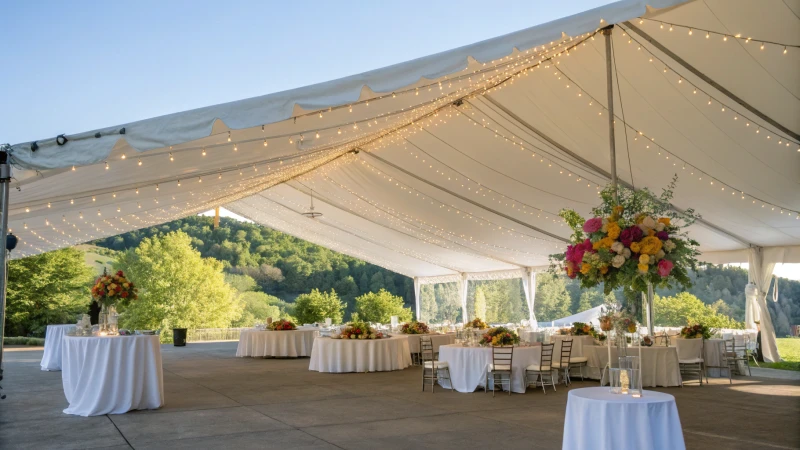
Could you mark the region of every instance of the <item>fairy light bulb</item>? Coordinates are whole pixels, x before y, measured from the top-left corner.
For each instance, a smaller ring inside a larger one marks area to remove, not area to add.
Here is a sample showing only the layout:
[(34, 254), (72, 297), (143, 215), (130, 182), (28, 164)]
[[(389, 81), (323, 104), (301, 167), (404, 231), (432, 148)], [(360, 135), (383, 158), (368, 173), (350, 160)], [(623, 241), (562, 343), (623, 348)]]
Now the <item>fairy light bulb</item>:
[(98, 208), (97, 213), (98, 214), (96, 215), (101, 216), (101, 212)]
[(760, 50), (761, 50), (763, 51), (765, 47), (764, 43), (763, 42), (760, 46)]
[(94, 196), (92, 196), (92, 202), (96, 202), (96, 197)]
[(179, 187), (181, 186), (181, 182), (179, 179), (177, 182), (177, 186)]
[(237, 144), (234, 144), (233, 150), (236, 151), (238, 151), (238, 147)]
[(121, 207), (117, 206), (117, 211), (118, 213), (121, 212)]
[(231, 133), (229, 130), (227, 133), (227, 141), (230, 142), (231, 142), (232, 138), (231, 137)]
[(76, 167), (73, 165), (71, 170), (74, 171), (76, 171)]
[(51, 203), (49, 202), (48, 201), (47, 208), (51, 208)]
[(341, 128), (338, 128), (337, 133), (337, 134), (341, 135), (342, 133)]
[(267, 139), (264, 139), (263, 144), (264, 147), (267, 147), (268, 145)]
[(688, 35), (692, 36), (691, 35), (693, 34), (693, 30), (690, 28), (688, 32)]
[(139, 194), (139, 190), (140, 189), (136, 188), (135, 193), (138, 194)]
[(785, 55), (786, 53), (787, 55), (787, 47), (785, 46), (782, 53)]
[(169, 157), (170, 161), (174, 161), (174, 157), (171, 151), (169, 154)]
[(290, 136), (289, 140), (289, 144), (293, 144), (293, 140)]
[(202, 183), (202, 178), (200, 177), (198, 177), (198, 183)]
[(316, 139), (320, 138), (319, 132), (316, 132), (315, 134), (315, 138), (318, 138)]
[(126, 159), (126, 155), (124, 154), (122, 154), (121, 157), (122, 160), (125, 160)]
[(202, 150), (202, 156), (206, 156), (206, 151), (204, 147)]
[(138, 160), (138, 166), (142, 166), (142, 161), (140, 157)]
[(73, 205), (74, 205), (74, 199), (70, 199), (70, 204)]
[(723, 41), (727, 41), (728, 37), (726, 34), (724, 37), (723, 35)]
[(158, 191), (160, 190), (159, 184), (156, 184), (155, 188), (157, 192)]
[(707, 32), (705, 37), (707, 38), (705, 39), (709, 39), (710, 38), (710, 34), (711, 33)]

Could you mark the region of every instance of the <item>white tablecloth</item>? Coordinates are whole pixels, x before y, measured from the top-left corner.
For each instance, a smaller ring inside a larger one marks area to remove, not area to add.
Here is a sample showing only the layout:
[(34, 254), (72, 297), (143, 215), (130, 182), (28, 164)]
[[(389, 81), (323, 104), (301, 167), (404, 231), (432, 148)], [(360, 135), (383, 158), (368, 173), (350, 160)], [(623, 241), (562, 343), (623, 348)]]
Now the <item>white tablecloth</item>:
[[(642, 382), (644, 387), (669, 386), (681, 386), (681, 378), (676, 347), (653, 347), (641, 347), (642, 361)], [(608, 361), (608, 351), (606, 346), (593, 346), (584, 348), (587, 352), (589, 378), (601, 379), (602, 371)], [(611, 350), (612, 358), (612, 367), (618, 367), (618, 353), (616, 347), (612, 346)], [(638, 347), (628, 347), (627, 352), (628, 356), (638, 356), (639, 352)]]
[(590, 347), (594, 346), (594, 338), (590, 336), (551, 335), (550, 340), (554, 344), (553, 353), (553, 361), (559, 361), (561, 356), (561, 343), (565, 340), (572, 340), (571, 357), (580, 357), (587, 356), (584, 347)]
[(63, 340), (62, 355), (62, 381), (65, 395), (70, 406), (62, 412), (69, 414), (88, 416), (111, 414), (119, 414), (138, 409), (157, 409), (164, 405), (163, 375), (159, 336), (72, 337), (66, 335)]
[(584, 449), (633, 450), (675, 450), (686, 449), (674, 396), (652, 391), (645, 391), (642, 398), (634, 398), (629, 395), (611, 394), (608, 388), (602, 387), (575, 389), (569, 391), (564, 427), (562, 449), (567, 450)]
[[(452, 388), (459, 392), (471, 393), (484, 384), (488, 368), (492, 361), (492, 347), (466, 347), (454, 344), (441, 346), (439, 350), (439, 361), (448, 362), (452, 386), (448, 385), (447, 380), (439, 380), (440, 384), (446, 388)], [(512, 392), (525, 393), (524, 379), (526, 367), (533, 364), (539, 364), (541, 356), (541, 346), (533, 346), (529, 347), (515, 347), (512, 364)]]
[(317, 332), (317, 328), (305, 328), (291, 331), (277, 331), (245, 330), (241, 332), (236, 354), (237, 357), (306, 357), (311, 355), (314, 341)]
[(394, 336), (390, 338), (369, 340), (318, 338), (314, 340), (309, 367), (309, 371), (341, 373), (354, 372), (368, 372), (401, 370), (411, 365), (411, 360), (408, 340), (403, 336)]
[(408, 341), (409, 345), (410, 353), (420, 353), (420, 336), (430, 336), (432, 343), (434, 352), (438, 352), (441, 345), (454, 344), (456, 337), (455, 333), (450, 333), (448, 334), (431, 334), (419, 335), (421, 334), (412, 335), (400, 334), (399, 336), (405, 337)]
[(76, 327), (73, 323), (72, 325), (48, 325), (46, 329), (44, 351), (41, 363), (41, 369), (44, 371), (61, 371), (61, 362), (62, 342), (63, 338), (68, 332)]

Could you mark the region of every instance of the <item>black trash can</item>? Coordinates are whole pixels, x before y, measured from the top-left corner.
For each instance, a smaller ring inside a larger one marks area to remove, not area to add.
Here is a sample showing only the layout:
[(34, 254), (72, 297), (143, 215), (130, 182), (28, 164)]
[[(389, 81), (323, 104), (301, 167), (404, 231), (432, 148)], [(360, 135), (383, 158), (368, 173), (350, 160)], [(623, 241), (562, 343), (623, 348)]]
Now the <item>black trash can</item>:
[(173, 343), (175, 347), (181, 346), (185, 346), (186, 344), (187, 332), (187, 328), (173, 328)]

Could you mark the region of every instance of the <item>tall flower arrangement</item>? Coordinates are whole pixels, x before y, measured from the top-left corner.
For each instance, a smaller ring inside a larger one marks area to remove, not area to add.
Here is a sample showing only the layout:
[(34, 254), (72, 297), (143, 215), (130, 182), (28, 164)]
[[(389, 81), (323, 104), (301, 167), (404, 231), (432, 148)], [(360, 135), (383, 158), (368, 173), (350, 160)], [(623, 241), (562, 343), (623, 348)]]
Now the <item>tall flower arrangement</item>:
[(138, 290), (132, 281), (128, 280), (121, 270), (111, 275), (105, 274), (96, 279), (94, 284), (91, 289), (91, 294), (94, 301), (103, 306), (111, 306), (120, 302), (125, 303), (138, 298), (137, 294)]
[(552, 268), (557, 271), (563, 270), (571, 278), (580, 280), (583, 288), (591, 288), (603, 282), (605, 294), (619, 287), (627, 287), (639, 292), (646, 292), (648, 284), (658, 287), (691, 287), (688, 271), (696, 268), (699, 243), (688, 237), (683, 229), (694, 222), (698, 217), (691, 209), (681, 212), (676, 211), (669, 205), (677, 180), (677, 175), (658, 198), (646, 189), (636, 191), (620, 188), (618, 204), (613, 199), (614, 187), (608, 186), (600, 194), (603, 203), (592, 210), (593, 217), (586, 220), (573, 210), (562, 210), (560, 214), (574, 231), (565, 253), (551, 255)]

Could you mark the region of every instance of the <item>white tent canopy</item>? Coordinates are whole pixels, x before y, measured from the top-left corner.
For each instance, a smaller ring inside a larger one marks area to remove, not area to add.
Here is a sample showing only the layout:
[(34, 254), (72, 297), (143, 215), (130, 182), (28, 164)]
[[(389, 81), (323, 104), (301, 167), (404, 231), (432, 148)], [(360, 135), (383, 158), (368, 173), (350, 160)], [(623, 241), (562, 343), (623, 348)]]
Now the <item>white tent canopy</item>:
[[(570, 232), (556, 213), (567, 206), (587, 215), (609, 178), (606, 55), (601, 28), (613, 23), (616, 154), (619, 177), (626, 184), (659, 192), (676, 173), (681, 178), (673, 202), (677, 209), (693, 208), (704, 216), (689, 232), (700, 243), (705, 261), (746, 263), (750, 247), (781, 248), (782, 263), (800, 261), (800, 1), (624, 0), (590, 11), (450, 51), (326, 83), (74, 135), (19, 144), (9, 148), (15, 170), (9, 226), (22, 241), (12, 257), (22, 257), (173, 220), (221, 205), (257, 222), (412, 277), (467, 277), (483, 273), (519, 273), (548, 264), (548, 255), (563, 249)], [(304, 218), (313, 189), (318, 219)]]
[(549, 322), (539, 322), (539, 326), (571, 326), (574, 322), (590, 323), (594, 323), (595, 325), (599, 325), (599, 319), (603, 313), (603, 305), (602, 305), (581, 312), (576, 314)]

